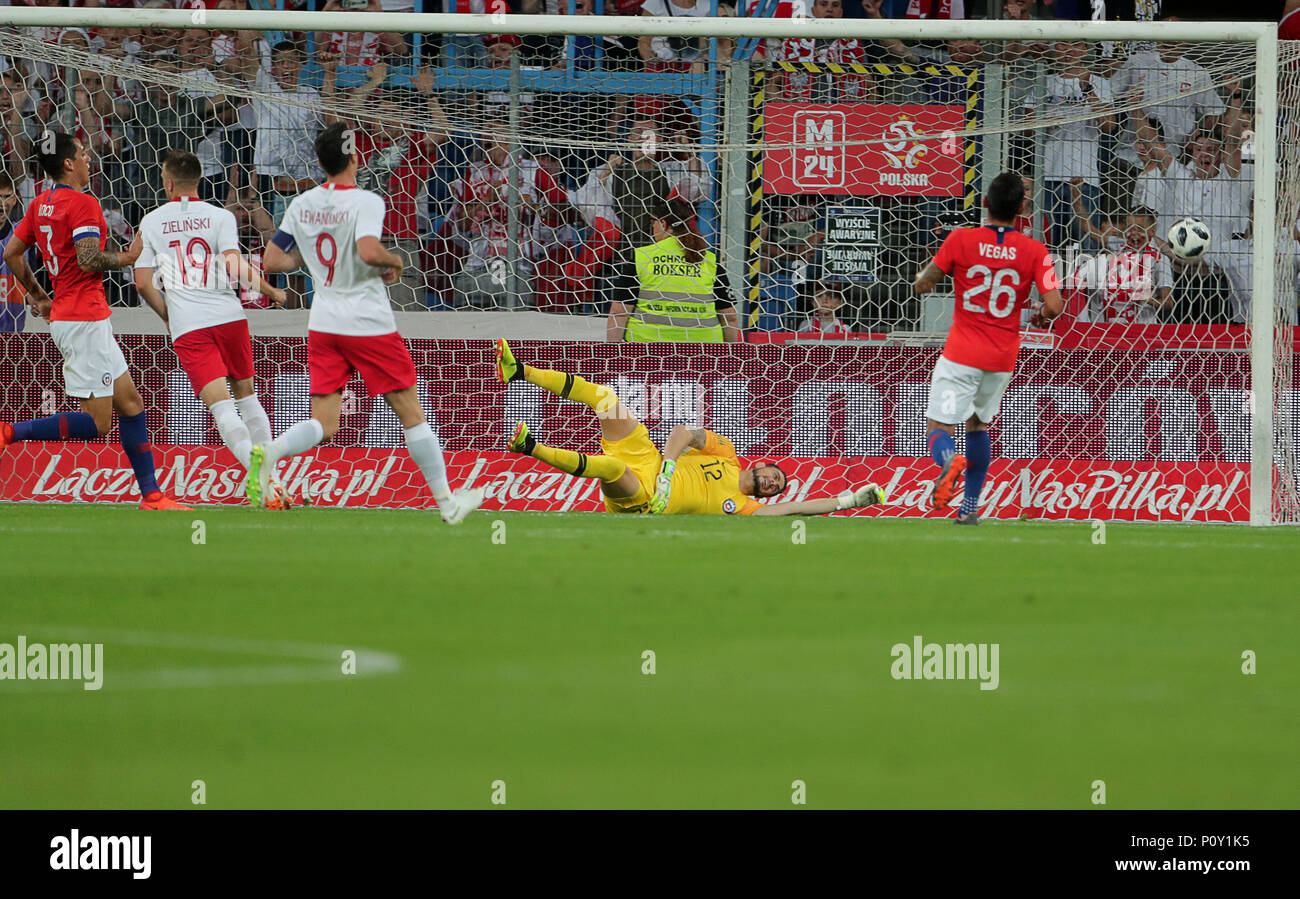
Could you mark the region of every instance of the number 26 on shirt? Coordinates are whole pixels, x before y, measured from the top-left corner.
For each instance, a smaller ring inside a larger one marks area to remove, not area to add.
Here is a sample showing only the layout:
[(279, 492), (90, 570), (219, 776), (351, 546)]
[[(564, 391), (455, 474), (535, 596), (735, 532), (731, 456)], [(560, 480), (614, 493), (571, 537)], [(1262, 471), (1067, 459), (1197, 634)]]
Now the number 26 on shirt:
[[(1020, 275), (1015, 269), (1003, 268), (993, 271), (988, 266), (978, 265), (967, 268), (966, 279), (970, 281), (979, 281), (964, 292), (962, 296), (963, 309), (971, 312), (986, 313), (996, 318), (1005, 318), (1015, 310), (1017, 303), (1017, 291), (1020, 284)], [(988, 308), (976, 299), (988, 293)]]

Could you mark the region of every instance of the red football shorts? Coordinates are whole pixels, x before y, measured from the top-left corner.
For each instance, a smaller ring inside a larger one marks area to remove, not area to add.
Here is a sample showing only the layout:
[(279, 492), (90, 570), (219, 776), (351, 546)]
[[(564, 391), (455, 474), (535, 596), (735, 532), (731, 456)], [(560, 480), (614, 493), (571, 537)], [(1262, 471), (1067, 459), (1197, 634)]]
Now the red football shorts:
[(416, 373), (408, 348), (398, 332), (374, 336), (356, 336), (308, 331), (308, 363), (310, 378), (310, 394), (315, 395), (328, 395), (342, 390), (354, 371), (359, 373), (369, 396), (373, 397), (412, 387), (416, 384)]
[(196, 394), (211, 381), (226, 377), (236, 380), (252, 379), (254, 372), (249, 330), (246, 318), (234, 321), (189, 331), (173, 341), (173, 349)]

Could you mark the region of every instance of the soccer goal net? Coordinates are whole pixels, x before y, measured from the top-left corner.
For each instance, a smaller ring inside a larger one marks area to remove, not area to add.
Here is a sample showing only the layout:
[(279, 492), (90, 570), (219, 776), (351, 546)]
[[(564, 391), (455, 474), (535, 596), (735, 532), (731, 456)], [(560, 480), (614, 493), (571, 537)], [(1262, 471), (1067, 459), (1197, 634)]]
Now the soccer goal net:
[[(489, 485), (488, 509), (600, 509), (597, 482), (573, 480), (503, 450), (517, 420), (561, 446), (595, 450), (599, 433), (589, 411), (525, 385), (494, 382), (492, 337), (513, 337), (522, 359), (612, 385), (660, 444), (674, 425), (706, 426), (732, 439), (742, 457), (778, 460), (791, 475), (787, 499), (829, 494), (869, 480), (888, 487), (890, 502), (863, 515), (928, 515), (932, 469), (925, 446), (928, 381), (956, 303), (1004, 306), (1010, 288), (991, 282), (980, 295), (914, 294), (911, 283), (951, 229), (980, 224), (982, 194), (1001, 171), (1020, 173), (1028, 191), (1018, 226), (1053, 249), (1068, 308), (1050, 330), (1029, 328), (996, 424), (983, 516), (1297, 523), (1296, 274), (1300, 213), (1300, 48), (1275, 41), (1265, 26), (1212, 23), (937, 22), (818, 18), (801, 5), (712, 6), (707, 18), (606, 16), (589, 0), (559, 0), (563, 16), (0, 9), (0, 105), (11, 222), (43, 184), (29, 160), (33, 141), (48, 128), (73, 132), (93, 153), (93, 184), (116, 242), (126, 246), (143, 214), (165, 201), (158, 162), (169, 148), (192, 149), (203, 163), (202, 197), (236, 212), (243, 249), (255, 263), (293, 197), (321, 179), (312, 140), (325, 124), (342, 120), (355, 132), (361, 184), (386, 198), (385, 239), (409, 264), (389, 293), (416, 361), (422, 399), (446, 446), (453, 481)], [(166, 488), (195, 501), (238, 502), (241, 473), (180, 370), (162, 329), (121, 272), (107, 277), (115, 327), (150, 410)], [(634, 250), (656, 243), (655, 212), (669, 199), (686, 203), (718, 264), (723, 342), (627, 341), (639, 290)], [(290, 487), (330, 506), (420, 506), (429, 502), (393, 415), (353, 384), (346, 395), (342, 431), (283, 474)], [(0, 458), (0, 494), (6, 498), (127, 499), (116, 443), (21, 445)], [(260, 392), (277, 432), (308, 413), (304, 317), (246, 289)], [(57, 350), (11, 301), (0, 356), (0, 421), (63, 409)], [(300, 310), (313, 302), (309, 277), (276, 275)], [(1170, 234), (1187, 217), (1201, 226)]]

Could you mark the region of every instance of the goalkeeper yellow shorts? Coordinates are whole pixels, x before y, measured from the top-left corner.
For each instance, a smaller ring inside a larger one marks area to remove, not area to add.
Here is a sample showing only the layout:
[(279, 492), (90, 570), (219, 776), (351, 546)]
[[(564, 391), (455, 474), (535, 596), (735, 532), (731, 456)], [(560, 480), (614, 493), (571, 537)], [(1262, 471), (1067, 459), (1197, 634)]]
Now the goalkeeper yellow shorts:
[(662, 464), (662, 455), (649, 437), (646, 427), (639, 423), (637, 427), (630, 435), (620, 440), (611, 442), (601, 438), (602, 452), (623, 462), (636, 476), (640, 487), (635, 496), (623, 498), (604, 497), (606, 511), (621, 513), (644, 513), (648, 511), (649, 502), (654, 492), (654, 485)]

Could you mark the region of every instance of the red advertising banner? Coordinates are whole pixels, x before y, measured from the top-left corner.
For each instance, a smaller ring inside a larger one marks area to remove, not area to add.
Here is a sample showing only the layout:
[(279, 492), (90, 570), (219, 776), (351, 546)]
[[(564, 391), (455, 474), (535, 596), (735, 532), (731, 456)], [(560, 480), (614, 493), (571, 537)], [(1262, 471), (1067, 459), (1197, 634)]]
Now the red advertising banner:
[[(1151, 463), (1135, 469), (1082, 460), (995, 460), (985, 484), (981, 512), (985, 517), (1224, 522), (1246, 520), (1249, 501), (1248, 464)], [(368, 508), (433, 508), (432, 498), (406, 451), (323, 447), (283, 462), (280, 477), (292, 496), (309, 498), (313, 506)], [(39, 451), (0, 457), (0, 498), (13, 501), (138, 502), (139, 495), (130, 467), (112, 447), (71, 444), (41, 444)], [(572, 478), (530, 458), (499, 452), (456, 451), (447, 454), (448, 471), (454, 486), (486, 486), (488, 511), (602, 511), (598, 480)], [(790, 487), (780, 500), (793, 501), (837, 494), (871, 480), (885, 487), (890, 499), (884, 506), (839, 514), (946, 517), (953, 511), (935, 512), (928, 506), (935, 470), (929, 459), (827, 457), (784, 461)], [(242, 505), (244, 471), (225, 448), (156, 446), (160, 487), (186, 503)], [(747, 465), (761, 460), (755, 457), (741, 460)]]
[[(964, 195), (964, 108), (959, 105), (883, 105), (854, 103), (826, 104), (771, 102), (764, 106), (764, 153), (763, 186), (768, 193), (791, 194), (877, 196), (956, 197)], [(920, 140), (922, 135), (943, 135), (941, 139)]]
[[(1248, 517), (1250, 408), (1248, 354), (1228, 351), (1177, 353), (1160, 346), (1145, 352), (1128, 348), (1024, 350), (992, 431), (994, 464), (984, 490), (985, 515), (1185, 521), (1243, 521)], [(563, 369), (613, 388), (661, 446), (674, 425), (706, 426), (731, 438), (743, 459), (777, 459), (792, 477), (786, 499), (831, 495), (870, 480), (889, 487), (890, 505), (864, 514), (924, 515), (934, 471), (925, 446), (924, 410), (937, 349), (863, 341), (752, 345), (622, 344), (519, 341), (515, 354), (533, 365)], [(443, 440), (453, 481), (489, 486), (489, 509), (595, 510), (601, 508), (597, 483), (554, 473), (533, 460), (501, 452), (519, 420), (548, 442), (583, 452), (599, 452), (598, 428), (591, 411), (525, 382), (497, 383), (490, 340), (409, 340), (425, 411)], [(427, 507), (432, 500), (405, 449), (401, 426), (381, 399), (367, 399), (355, 380), (345, 392), (341, 429), (328, 445), (282, 463), (281, 477), (294, 493), (306, 491), (322, 506)], [(225, 449), (163, 336), (118, 336), (147, 404), (162, 484), (190, 502), (242, 502), (242, 472)], [(86, 443), (19, 443), (0, 453), (0, 500), (132, 501), (135, 485), (114, 434)], [(12, 334), (0, 342), (0, 421), (26, 420), (73, 407), (60, 391), (59, 355), (47, 335)], [(300, 338), (253, 338), (257, 388), (277, 434), (307, 415), (308, 403), (305, 341)], [(1298, 401), (1294, 385), (1279, 396), (1279, 406)]]

